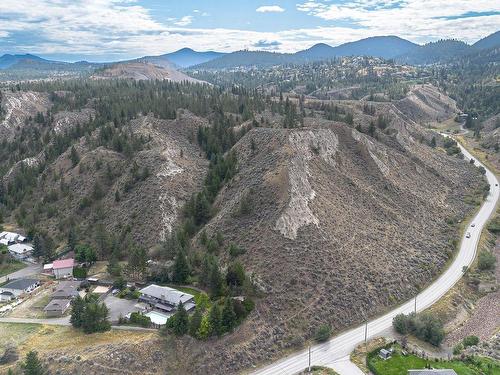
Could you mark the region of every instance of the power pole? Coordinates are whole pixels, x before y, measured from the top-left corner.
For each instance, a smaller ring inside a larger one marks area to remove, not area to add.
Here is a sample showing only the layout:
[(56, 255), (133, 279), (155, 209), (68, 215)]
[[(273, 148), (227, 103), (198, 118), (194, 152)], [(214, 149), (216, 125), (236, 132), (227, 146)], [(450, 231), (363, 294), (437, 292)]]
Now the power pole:
[(308, 371), (310, 374), (311, 370), (311, 346), (309, 346), (309, 362)]
[(417, 313), (417, 296), (415, 296), (414, 303), (414, 312), (416, 316)]

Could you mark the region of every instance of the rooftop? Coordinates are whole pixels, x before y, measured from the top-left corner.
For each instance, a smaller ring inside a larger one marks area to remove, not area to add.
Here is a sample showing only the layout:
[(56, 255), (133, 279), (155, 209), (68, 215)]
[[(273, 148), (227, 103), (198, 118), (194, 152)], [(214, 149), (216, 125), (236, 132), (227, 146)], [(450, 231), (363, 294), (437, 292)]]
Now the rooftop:
[(181, 302), (184, 304), (194, 298), (194, 296), (190, 294), (185, 293), (172, 288), (160, 286), (153, 284), (140, 290), (140, 293), (145, 295), (154, 297), (163, 301), (167, 302), (172, 305), (177, 305)]
[(1, 287), (2, 289), (6, 289), (23, 290), (37, 283), (39, 283), (39, 280), (35, 279), (17, 279), (12, 281)]
[(24, 254), (28, 252), (33, 251), (33, 247), (29, 246), (30, 245), (15, 243), (17, 244), (15, 244), (8, 246), (9, 251), (13, 252), (17, 254)]
[(70, 258), (69, 259), (55, 260), (53, 263), (53, 269), (58, 269), (69, 268), (74, 266), (74, 259)]
[(57, 299), (59, 300), (54, 300), (50, 301), (48, 305), (44, 308), (44, 311), (62, 311), (66, 310), (69, 306), (70, 302), (70, 300), (66, 299)]

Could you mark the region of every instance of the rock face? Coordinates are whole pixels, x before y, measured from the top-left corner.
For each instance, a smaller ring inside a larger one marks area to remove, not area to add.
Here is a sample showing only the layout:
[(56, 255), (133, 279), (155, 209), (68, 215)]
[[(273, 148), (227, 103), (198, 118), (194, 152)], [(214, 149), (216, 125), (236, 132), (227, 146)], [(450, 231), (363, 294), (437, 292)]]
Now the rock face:
[(2, 101), (0, 104), (4, 110), (5, 114), (3, 119), (0, 123), (0, 136), (9, 138), (13, 136), (17, 127), (23, 126), (26, 119), (30, 117), (34, 118), (39, 112), (45, 114), (50, 105), (48, 94), (30, 91), (19, 91), (15, 92), (5, 91), (2, 94)]
[(289, 135), (290, 157), (291, 155), (289, 170), (289, 188), (290, 201), (288, 206), (276, 222), (275, 229), (280, 231), (284, 237), (291, 239), (296, 239), (298, 229), (311, 223), (317, 226), (319, 223), (318, 218), (314, 215), (309, 207), (309, 202), (315, 199), (316, 193), (312, 188), (309, 181), (310, 173), (308, 163), (316, 152), (326, 163), (333, 163), (333, 158), (338, 146), (338, 140), (335, 134), (331, 130), (325, 129), (321, 129), (316, 132), (310, 131), (292, 133)]

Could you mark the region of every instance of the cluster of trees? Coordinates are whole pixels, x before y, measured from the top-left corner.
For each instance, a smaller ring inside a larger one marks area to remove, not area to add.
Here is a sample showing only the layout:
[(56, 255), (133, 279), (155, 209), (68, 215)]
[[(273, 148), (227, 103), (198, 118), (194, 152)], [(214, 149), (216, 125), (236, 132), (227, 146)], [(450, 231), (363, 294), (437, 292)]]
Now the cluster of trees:
[(55, 244), (52, 238), (46, 233), (38, 232), (33, 237), (33, 256), (36, 258), (41, 259), (45, 262), (49, 262), (55, 259), (56, 255), (55, 248)]
[(427, 313), (416, 315), (412, 313), (408, 315), (402, 314), (397, 315), (393, 320), (393, 326), (397, 332), (404, 335), (408, 334), (412, 334), (420, 339), (430, 343), (435, 346), (439, 346), (444, 338), (445, 335), (442, 322), (432, 315)]
[(190, 318), (181, 302), (175, 314), (169, 319), (165, 328), (165, 333), (173, 333), (178, 336), (188, 334), (193, 337), (203, 340), (213, 336), (220, 336), (225, 333), (230, 332), (253, 310), (254, 306), (253, 301), (248, 298), (242, 301), (230, 297), (226, 297), (217, 301), (210, 303), (206, 294), (202, 301), (198, 299), (196, 309)]
[(109, 312), (106, 304), (98, 301), (98, 296), (91, 294), (87, 294), (83, 299), (79, 295), (72, 303), (71, 317), (70, 321), (73, 327), (81, 329), (86, 333), (104, 332), (111, 329), (111, 325), (108, 319)]
[(460, 148), (458, 146), (455, 140), (447, 137), (445, 139), (444, 137), (443, 145), (448, 155), (457, 155), (461, 154)]

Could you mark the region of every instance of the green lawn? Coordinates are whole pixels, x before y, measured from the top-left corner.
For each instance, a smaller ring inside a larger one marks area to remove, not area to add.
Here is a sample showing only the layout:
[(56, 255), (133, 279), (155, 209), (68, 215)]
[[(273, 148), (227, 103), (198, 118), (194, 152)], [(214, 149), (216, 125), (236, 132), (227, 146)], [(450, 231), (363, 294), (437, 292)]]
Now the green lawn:
[(5, 263), (0, 265), (0, 277), (7, 275), (13, 272), (15, 272), (26, 267), (26, 265), (20, 261), (12, 261), (14, 262)]
[(437, 362), (433, 361), (429, 361), (413, 355), (402, 356), (401, 354), (397, 353), (387, 360), (383, 360), (377, 356), (372, 357), (369, 361), (375, 371), (376, 375), (406, 375), (408, 369), (423, 369), (429, 363), (433, 368), (446, 369), (454, 369), (458, 375), (500, 375), (500, 363), (486, 358), (476, 357), (472, 362), (450, 361), (443, 361)]

